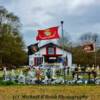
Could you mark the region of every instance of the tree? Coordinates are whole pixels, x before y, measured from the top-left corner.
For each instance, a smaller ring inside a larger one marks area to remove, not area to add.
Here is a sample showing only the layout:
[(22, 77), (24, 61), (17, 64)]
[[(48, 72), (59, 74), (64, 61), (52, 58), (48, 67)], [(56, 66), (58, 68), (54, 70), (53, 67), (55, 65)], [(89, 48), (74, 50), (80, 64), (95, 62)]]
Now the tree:
[(5, 8), (1, 6), (0, 9), (0, 48), (1, 46), (0, 52), (0, 56), (2, 65), (4, 65), (9, 66), (10, 64), (10, 67), (14, 65), (16, 66), (25, 64), (27, 59), (27, 55), (25, 51), (24, 50), (25, 47), (24, 42), (21, 35), (20, 34), (20, 29), (21, 25), (20, 21), (18, 17), (12, 13), (8, 12)]
[(92, 53), (87, 53), (83, 50), (81, 46), (77, 46), (77, 47), (72, 48), (73, 59), (73, 63), (77, 64), (80, 65), (78, 64), (85, 65), (91, 65), (95, 64), (94, 57), (94, 53), (90, 52)]
[(65, 48), (71, 47), (71, 40), (70, 42), (71, 39), (68, 33), (63, 37), (62, 37), (58, 40), (58, 44), (62, 47)]
[(94, 42), (98, 43), (100, 38), (98, 34), (96, 33), (89, 32), (87, 33), (86, 33), (80, 36), (79, 40), (83, 43), (86, 42)]
[[(83, 45), (80, 46), (80, 45), (77, 46), (72, 48), (73, 58), (73, 63), (84, 65), (91, 65), (95, 64), (95, 53), (96, 53), (97, 56), (96, 61), (97, 61), (96, 64), (99, 64), (100, 66), (100, 57), (99, 59), (100, 52), (98, 48), (96, 51), (96, 52), (92, 52), (88, 53), (84, 51), (82, 47)], [(99, 44), (99, 38), (100, 38), (98, 34), (94, 33), (90, 32), (92, 33), (86, 33), (80, 36), (79, 41), (80, 39), (80, 44), (83, 44), (89, 42), (91, 42), (94, 43), (92, 42), (96, 43), (96, 46), (98, 42)]]

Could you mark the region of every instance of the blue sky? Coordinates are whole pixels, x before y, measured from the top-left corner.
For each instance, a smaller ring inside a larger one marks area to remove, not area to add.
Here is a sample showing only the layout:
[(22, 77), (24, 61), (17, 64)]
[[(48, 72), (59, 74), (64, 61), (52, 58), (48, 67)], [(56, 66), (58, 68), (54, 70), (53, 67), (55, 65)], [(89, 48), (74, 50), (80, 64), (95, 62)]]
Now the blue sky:
[[(65, 35), (67, 35), (66, 33), (68, 32), (72, 37), (73, 40), (77, 40), (78, 37), (82, 34), (86, 32), (91, 32), (98, 33), (99, 35), (100, 31), (100, 0), (0, 0), (0, 5), (4, 6), (7, 9), (11, 12), (15, 13), (15, 15), (19, 16), (22, 24), (23, 25), (21, 31), (22, 36), (23, 34), (23, 38), (27, 46), (28, 45), (36, 42), (35, 38), (37, 34), (37, 30), (39, 29), (43, 29), (54, 26), (60, 25), (60, 21), (62, 20), (64, 21), (64, 25)], [(60, 28), (59, 31), (60, 33)]]

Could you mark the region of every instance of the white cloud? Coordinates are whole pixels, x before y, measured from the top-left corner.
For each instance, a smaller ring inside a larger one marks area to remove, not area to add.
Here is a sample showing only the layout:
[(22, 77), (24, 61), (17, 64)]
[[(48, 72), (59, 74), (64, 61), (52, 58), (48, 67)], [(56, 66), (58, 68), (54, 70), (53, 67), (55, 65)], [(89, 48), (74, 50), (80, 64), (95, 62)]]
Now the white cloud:
[[(59, 14), (63, 12), (63, 13), (75, 15), (83, 12), (85, 8), (86, 9), (89, 6), (94, 4), (99, 0), (11, 0), (12, 2), (8, 5), (7, 6), (10, 10), (14, 11), (19, 17), (20, 15), (21, 20), (23, 24), (38, 23), (39, 26), (39, 24), (41, 25), (46, 24), (44, 23), (50, 22), (53, 18), (54, 17), (47, 13)], [(60, 14), (59, 16), (61, 16)]]
[[(65, 23), (65, 25), (69, 31), (69, 32), (73, 32), (73, 31), (77, 32), (84, 31), (84, 28), (87, 28), (88, 31), (88, 28), (92, 27), (92, 25), (87, 25), (88, 21), (88, 19), (85, 23), (85, 20), (84, 21), (85, 24), (82, 26), (83, 25), (79, 23), (83, 22), (81, 20), (85, 19), (87, 17), (88, 17), (85, 13), (90, 11), (91, 10), (90, 8), (97, 5), (97, 6), (100, 5), (100, 0), (9, 0), (9, 2), (6, 1), (8, 0), (0, 0), (0, 4), (4, 5), (6, 8), (12, 12), (13, 12), (19, 16), (21, 21), (23, 25), (23, 30), (22, 32), (35, 31), (40, 28), (45, 28), (55, 24), (56, 25), (58, 25), (58, 22), (63, 19), (64, 19)], [(94, 26), (95, 28), (92, 29), (96, 30), (97, 29), (99, 32), (99, 28), (96, 28), (94, 21)]]

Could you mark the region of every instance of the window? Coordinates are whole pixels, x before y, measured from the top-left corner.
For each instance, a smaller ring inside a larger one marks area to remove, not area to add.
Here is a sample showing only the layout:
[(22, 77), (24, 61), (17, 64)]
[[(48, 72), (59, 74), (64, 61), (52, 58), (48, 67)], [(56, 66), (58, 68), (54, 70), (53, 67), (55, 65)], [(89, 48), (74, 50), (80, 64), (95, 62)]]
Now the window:
[(54, 54), (54, 48), (50, 47), (48, 47), (48, 54)]
[(34, 57), (34, 65), (36, 65), (37, 66), (42, 64), (43, 62), (43, 57)]

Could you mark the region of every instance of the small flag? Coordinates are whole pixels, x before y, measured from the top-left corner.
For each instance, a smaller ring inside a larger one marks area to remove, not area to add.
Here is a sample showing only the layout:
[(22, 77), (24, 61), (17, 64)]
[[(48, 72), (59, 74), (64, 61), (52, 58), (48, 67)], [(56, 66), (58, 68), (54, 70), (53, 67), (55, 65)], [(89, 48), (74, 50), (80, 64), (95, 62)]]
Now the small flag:
[(28, 53), (29, 55), (33, 54), (39, 50), (38, 43), (28, 46)]
[(83, 50), (88, 53), (91, 52), (95, 52), (95, 44), (93, 43), (88, 43), (83, 45)]
[(59, 35), (58, 31), (58, 27), (53, 27), (46, 29), (42, 30), (38, 30), (38, 34), (36, 38), (36, 40), (44, 40), (55, 39), (60, 38)]

